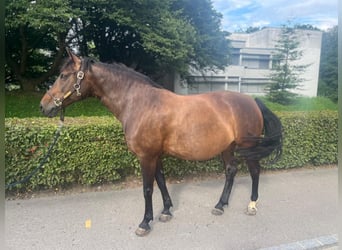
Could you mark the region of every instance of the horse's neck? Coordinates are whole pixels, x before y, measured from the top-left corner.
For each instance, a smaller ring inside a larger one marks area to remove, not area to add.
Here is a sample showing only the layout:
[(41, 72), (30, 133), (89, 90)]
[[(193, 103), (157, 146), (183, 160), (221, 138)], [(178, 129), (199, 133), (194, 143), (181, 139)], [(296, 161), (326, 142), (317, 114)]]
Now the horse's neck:
[(136, 102), (140, 99), (138, 95), (142, 92), (135, 88), (139, 88), (139, 84), (138, 86), (129, 87), (125, 82), (120, 81), (120, 75), (115, 75), (110, 72), (102, 70), (103, 71), (99, 71), (95, 77), (97, 80), (93, 87), (94, 91), (94, 95), (101, 100), (101, 101), (113, 114), (121, 123), (125, 123), (126, 118), (128, 112), (131, 112), (130, 106), (134, 103), (137, 104)]

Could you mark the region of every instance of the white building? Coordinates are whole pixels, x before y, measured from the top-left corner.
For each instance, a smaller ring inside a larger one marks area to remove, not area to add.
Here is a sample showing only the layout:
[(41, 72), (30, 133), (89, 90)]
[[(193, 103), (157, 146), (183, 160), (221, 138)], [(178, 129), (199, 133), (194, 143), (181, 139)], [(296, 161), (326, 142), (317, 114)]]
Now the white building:
[[(210, 71), (202, 72), (192, 71), (188, 80), (189, 84), (179, 81), (175, 81), (174, 89), (176, 93), (185, 94), (193, 94), (219, 90), (230, 90), (255, 95), (265, 95), (265, 87), (269, 81), (269, 77), (272, 67), (272, 52), (274, 52), (275, 45), (281, 32), (281, 28), (266, 28), (259, 31), (248, 34), (233, 33), (229, 38), (231, 42), (232, 50), (230, 61), (230, 65), (223, 70)], [(317, 95), (322, 34), (320, 31), (304, 30), (296, 30), (300, 44), (298, 49), (303, 52), (301, 59), (293, 63), (300, 65), (309, 65), (301, 77), (306, 80), (301, 83), (301, 88), (293, 91), (301, 95), (313, 97)]]

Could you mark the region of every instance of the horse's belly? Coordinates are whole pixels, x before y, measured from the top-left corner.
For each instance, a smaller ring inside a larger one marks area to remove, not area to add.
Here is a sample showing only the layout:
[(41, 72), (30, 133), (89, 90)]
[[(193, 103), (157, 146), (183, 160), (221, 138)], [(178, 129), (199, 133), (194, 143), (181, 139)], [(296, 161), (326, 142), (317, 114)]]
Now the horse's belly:
[(201, 137), (200, 135), (192, 136), (194, 137), (188, 135), (182, 138), (178, 138), (172, 141), (172, 143), (168, 143), (164, 150), (165, 153), (182, 159), (189, 160), (207, 160), (219, 154), (227, 148), (233, 141), (230, 137), (225, 134), (214, 134), (210, 135)]
[(224, 149), (201, 147), (202, 146), (198, 147), (183, 147), (171, 148), (165, 152), (168, 154), (185, 160), (207, 160), (221, 153)]

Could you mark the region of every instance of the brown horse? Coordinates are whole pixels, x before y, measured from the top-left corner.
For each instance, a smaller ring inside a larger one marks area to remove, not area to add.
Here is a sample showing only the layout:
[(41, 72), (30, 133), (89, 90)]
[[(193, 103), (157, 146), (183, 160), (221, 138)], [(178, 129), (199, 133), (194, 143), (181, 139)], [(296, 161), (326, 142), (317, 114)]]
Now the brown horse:
[(222, 194), (212, 213), (216, 215), (223, 214), (223, 207), (227, 205), (237, 168), (238, 161), (235, 153), (247, 163), (252, 179), (252, 188), (251, 201), (248, 206), (247, 213), (256, 214), (256, 202), (258, 198), (258, 188), (260, 168), (259, 160), (275, 151), (276, 158), (280, 157), (282, 145), (282, 127), (278, 118), (258, 100), (243, 94), (227, 91), (188, 96), (178, 95), (160, 87), (145, 76), (119, 64), (104, 64), (88, 58), (81, 58), (68, 51), (69, 57), (64, 65), (58, 78), (50, 89), (41, 100), (40, 108), (44, 115), (51, 117), (56, 116), (60, 110), (75, 102), (88, 97), (97, 97), (114, 115), (122, 124), (128, 148), (138, 157), (141, 165), (143, 180), (143, 191), (145, 202), (145, 211), (143, 219), (136, 231), (137, 235), (142, 236), (147, 234), (151, 229), (149, 223), (153, 218), (152, 198), (154, 178), (161, 191), (164, 208), (160, 217), (160, 221), (168, 221), (172, 217), (170, 210), (172, 203), (165, 182), (161, 158), (165, 154), (189, 160), (207, 160), (221, 153), (226, 172), (226, 179)]

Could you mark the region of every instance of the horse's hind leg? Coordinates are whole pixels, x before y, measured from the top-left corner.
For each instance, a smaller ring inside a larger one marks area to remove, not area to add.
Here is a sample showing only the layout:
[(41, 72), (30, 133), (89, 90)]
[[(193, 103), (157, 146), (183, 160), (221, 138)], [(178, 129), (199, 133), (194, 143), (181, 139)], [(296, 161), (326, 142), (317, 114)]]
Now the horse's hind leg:
[(224, 211), (223, 207), (228, 204), (229, 197), (231, 192), (234, 181), (234, 178), (237, 172), (237, 161), (234, 157), (234, 153), (231, 147), (223, 152), (222, 153), (222, 158), (226, 169), (225, 172), (226, 177), (225, 182), (224, 188), (218, 203), (217, 203), (215, 207), (212, 211), (212, 214), (217, 215), (222, 215)]
[(260, 165), (258, 160), (246, 160), (247, 165), (251, 176), (252, 182), (252, 187), (251, 200), (247, 208), (247, 212), (245, 212), (249, 215), (255, 215), (257, 211), (256, 205), (258, 198), (258, 189), (259, 181), (260, 169)]
[(173, 207), (172, 202), (166, 186), (165, 177), (163, 171), (162, 162), (160, 158), (157, 163), (157, 167), (155, 177), (157, 183), (162, 195), (163, 203), (164, 207), (160, 217), (159, 218), (160, 221), (165, 222), (169, 221), (172, 217), (172, 215), (170, 211), (170, 207)]

